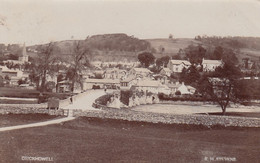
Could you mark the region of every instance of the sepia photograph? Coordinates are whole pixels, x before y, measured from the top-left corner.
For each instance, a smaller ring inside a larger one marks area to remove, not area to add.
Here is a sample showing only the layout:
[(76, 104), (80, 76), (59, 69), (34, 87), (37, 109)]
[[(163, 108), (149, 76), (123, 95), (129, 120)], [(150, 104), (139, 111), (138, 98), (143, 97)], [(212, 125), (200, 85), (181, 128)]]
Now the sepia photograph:
[(260, 161), (260, 0), (22, 0), (0, 0), (0, 163), (35, 163), (39, 162), (72, 163), (120, 162), (127, 163), (204, 163), (217, 162), (256, 163)]

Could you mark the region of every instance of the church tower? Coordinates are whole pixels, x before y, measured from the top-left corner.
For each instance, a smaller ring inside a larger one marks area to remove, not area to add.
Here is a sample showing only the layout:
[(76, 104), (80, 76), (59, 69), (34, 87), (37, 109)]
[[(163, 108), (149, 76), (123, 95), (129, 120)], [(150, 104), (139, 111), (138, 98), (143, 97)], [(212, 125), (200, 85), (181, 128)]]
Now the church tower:
[(28, 62), (28, 56), (26, 51), (25, 42), (23, 45), (22, 56), (19, 56), (19, 61), (24, 62), (22, 63)]

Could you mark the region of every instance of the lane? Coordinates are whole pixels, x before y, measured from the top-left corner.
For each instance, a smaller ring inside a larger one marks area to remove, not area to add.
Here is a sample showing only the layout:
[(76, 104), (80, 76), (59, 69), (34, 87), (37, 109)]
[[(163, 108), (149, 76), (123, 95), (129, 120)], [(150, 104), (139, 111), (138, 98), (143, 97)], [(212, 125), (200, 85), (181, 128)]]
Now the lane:
[(62, 108), (66, 109), (70, 109), (68, 110), (75, 109), (81, 109), (82, 111), (87, 110), (99, 110), (93, 107), (92, 108), (92, 104), (96, 101), (95, 100), (101, 96), (105, 95), (106, 93), (105, 94), (104, 90), (88, 90), (88, 91), (83, 93), (78, 96), (73, 97), (73, 103), (68, 105)]

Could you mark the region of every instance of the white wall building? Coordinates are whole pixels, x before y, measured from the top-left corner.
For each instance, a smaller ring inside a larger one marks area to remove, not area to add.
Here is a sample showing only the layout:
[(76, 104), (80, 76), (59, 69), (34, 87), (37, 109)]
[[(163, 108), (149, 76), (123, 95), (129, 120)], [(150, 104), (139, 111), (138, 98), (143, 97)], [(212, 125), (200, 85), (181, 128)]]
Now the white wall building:
[(187, 68), (186, 69), (190, 67), (191, 65), (191, 63), (189, 61), (185, 60), (170, 60), (167, 66), (172, 72), (176, 72), (178, 73), (182, 72), (183, 68)]
[(215, 71), (215, 69), (223, 64), (222, 60), (205, 60), (204, 57), (202, 62), (203, 70), (203, 71), (207, 72), (211, 71)]

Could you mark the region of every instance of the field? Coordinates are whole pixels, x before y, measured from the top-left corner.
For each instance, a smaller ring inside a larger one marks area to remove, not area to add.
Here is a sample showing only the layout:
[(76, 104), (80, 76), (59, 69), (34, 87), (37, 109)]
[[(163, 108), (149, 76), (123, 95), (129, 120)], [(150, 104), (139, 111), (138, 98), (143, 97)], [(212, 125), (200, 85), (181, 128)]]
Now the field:
[[(38, 103), (38, 99), (40, 94), (40, 92), (36, 90), (23, 89), (18, 87), (0, 87), (0, 97), (9, 97), (10, 99), (0, 99), (0, 103), (10, 104), (17, 104), (21, 103), (22, 104), (27, 104), (29, 103), (33, 104)], [(67, 93), (60, 93), (44, 92), (42, 97), (41, 102), (46, 102), (48, 98), (52, 97), (56, 97), (60, 99), (64, 99), (70, 96), (71, 95)], [(33, 100), (27, 100), (24, 98), (30, 98)], [(18, 98), (16, 99), (11, 99), (12, 98)]]
[[(184, 49), (190, 45), (191, 44), (195, 45), (200, 44), (200, 42), (195, 40), (191, 38), (180, 38), (176, 39), (147, 39), (146, 41), (150, 42), (151, 46), (157, 50), (157, 53), (154, 55), (157, 57), (161, 57), (166, 55), (173, 56), (171, 55), (176, 55), (179, 51), (179, 49)], [(160, 51), (160, 47), (163, 47), (165, 49), (164, 53), (159, 53)]]
[(27, 124), (37, 122), (45, 121), (59, 117), (59, 116), (50, 115), (46, 114), (11, 114), (1, 115), (0, 113), (0, 127), (14, 126), (17, 125)]
[(258, 162), (260, 158), (260, 128), (228, 128), (216, 126), (210, 129), (202, 126), (182, 125), (175, 125), (157, 124), (141, 122), (133, 122), (118, 120), (80, 117), (75, 120), (58, 125), (54, 125), (37, 128), (31, 128), (0, 133), (0, 157), (2, 162), (21, 162), (21, 156), (44, 157), (51, 157), (56, 162), (186, 162), (204, 162), (208, 159), (214, 160), (223, 158), (230, 159), (240, 162)]
[(18, 88), (0, 87), (0, 97), (12, 97), (27, 98), (38, 98), (39, 94), (39, 91), (33, 90), (24, 89)]

